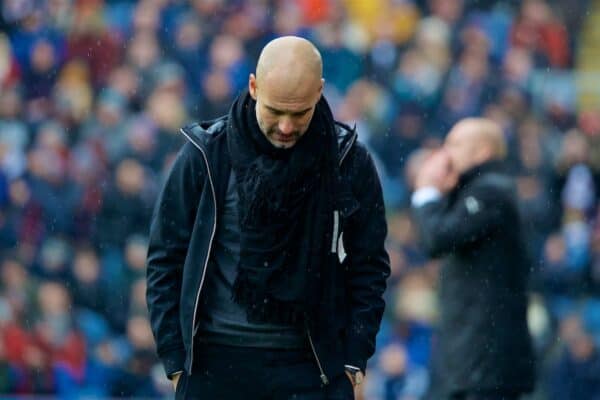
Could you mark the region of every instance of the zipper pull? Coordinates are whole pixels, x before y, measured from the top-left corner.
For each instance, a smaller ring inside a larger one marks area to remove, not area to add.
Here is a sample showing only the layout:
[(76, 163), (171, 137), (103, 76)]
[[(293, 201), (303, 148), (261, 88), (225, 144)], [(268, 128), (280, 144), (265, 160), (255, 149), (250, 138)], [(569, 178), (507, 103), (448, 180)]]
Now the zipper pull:
[(311, 349), (316, 360), (320, 375), (320, 378), (324, 385), (328, 385), (329, 381), (326, 375), (325, 374), (320, 361), (317, 354), (315, 347), (313, 343), (308, 324), (308, 322), (306, 314), (305, 315), (305, 325), (308, 338)]
[(322, 381), (324, 385), (328, 385), (329, 383), (329, 381), (327, 377), (323, 372), (320, 376), (321, 380)]

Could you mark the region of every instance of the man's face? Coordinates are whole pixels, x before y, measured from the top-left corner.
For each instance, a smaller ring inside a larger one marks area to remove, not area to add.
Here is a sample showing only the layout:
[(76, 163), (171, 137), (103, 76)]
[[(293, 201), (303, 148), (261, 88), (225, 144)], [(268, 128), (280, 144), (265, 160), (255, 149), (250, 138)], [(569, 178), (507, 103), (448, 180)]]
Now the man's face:
[(461, 174), (470, 168), (475, 164), (476, 154), (476, 147), (472, 136), (466, 127), (458, 127), (451, 130), (446, 139), (444, 144), (444, 148), (451, 160), (452, 168), (457, 174)]
[(255, 77), (251, 74), (250, 81), (250, 94), (256, 101), (256, 116), (260, 129), (274, 146), (282, 148), (292, 148), (308, 128), (314, 113), (316, 105), (321, 95), (322, 84), (310, 84), (293, 91), (286, 90), (285, 86), (269, 80), (268, 76), (261, 81), (260, 88), (256, 83)]

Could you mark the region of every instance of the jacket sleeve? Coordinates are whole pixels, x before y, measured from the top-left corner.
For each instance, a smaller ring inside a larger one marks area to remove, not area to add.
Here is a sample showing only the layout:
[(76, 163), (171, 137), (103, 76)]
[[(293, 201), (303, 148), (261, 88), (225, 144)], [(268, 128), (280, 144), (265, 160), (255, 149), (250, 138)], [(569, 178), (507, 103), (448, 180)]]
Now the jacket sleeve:
[(181, 332), (179, 312), (179, 302), (184, 263), (195, 218), (204, 170), (198, 150), (189, 142), (182, 147), (173, 164), (160, 193), (154, 209), (151, 223), (147, 261), (147, 289), (146, 298), (149, 311), (151, 325), (157, 348), (157, 353), (163, 363), (166, 374), (170, 378), (173, 373), (184, 369), (185, 353)]
[(375, 339), (380, 326), (385, 304), (383, 294), (386, 288), (386, 280), (390, 273), (389, 258), (384, 246), (387, 230), (381, 185), (373, 161), (364, 148), (357, 146), (352, 168), (354, 169), (352, 176), (356, 177), (352, 185), (359, 204), (354, 221), (344, 233), (344, 244), (348, 258), (347, 285), (350, 303), (349, 324), (346, 329), (345, 364), (355, 366), (364, 371), (368, 360), (375, 352)]
[(447, 198), (436, 200), (417, 207), (413, 207), (413, 211), (420, 235), (421, 243), (430, 256), (437, 257), (460, 250), (472, 244), (485, 237), (501, 225), (506, 214), (504, 210), (506, 204), (505, 193), (492, 185), (479, 184), (475, 183), (468, 191), (460, 196), (456, 202), (449, 203)]

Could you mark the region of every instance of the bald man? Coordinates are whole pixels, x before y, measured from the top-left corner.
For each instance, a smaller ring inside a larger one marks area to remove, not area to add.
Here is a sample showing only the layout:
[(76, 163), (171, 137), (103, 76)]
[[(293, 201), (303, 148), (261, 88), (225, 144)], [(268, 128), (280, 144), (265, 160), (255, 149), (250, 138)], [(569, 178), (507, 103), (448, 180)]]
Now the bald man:
[(473, 118), (460, 121), (451, 129), (442, 148), (426, 160), (416, 177), (416, 189), (412, 197), (413, 210), (423, 246), (431, 257), (444, 259), (439, 280), (440, 312), (439, 330), (433, 353), (432, 399), (473, 400), (511, 400), (532, 389), (534, 382), (534, 359), (526, 321), (526, 289), (529, 266), (521, 233), (517, 202), (513, 181), (504, 171), (502, 162), (506, 155), (506, 147), (502, 131), (498, 125), (488, 119)]
[(147, 300), (158, 353), (179, 399), (353, 399), (355, 387), (361, 383), (368, 358), (373, 354), (375, 340), (384, 308), (382, 297), (389, 272), (389, 259), (383, 245), (387, 231), (380, 183), (372, 161), (353, 129), (335, 121), (323, 94), (322, 62), (319, 52), (309, 41), (296, 37), (281, 37), (267, 44), (260, 55), (255, 73), (249, 76), (248, 90), (238, 96), (227, 115), (215, 120), (186, 126), (180, 131), (188, 140), (179, 153), (161, 191), (152, 220), (147, 265)]

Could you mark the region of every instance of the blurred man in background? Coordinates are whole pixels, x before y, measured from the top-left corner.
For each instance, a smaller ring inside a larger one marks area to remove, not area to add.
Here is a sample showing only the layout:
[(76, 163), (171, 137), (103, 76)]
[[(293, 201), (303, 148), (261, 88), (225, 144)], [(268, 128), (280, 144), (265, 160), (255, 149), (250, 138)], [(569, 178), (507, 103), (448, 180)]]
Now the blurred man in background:
[(511, 178), (503, 171), (502, 162), (506, 154), (506, 147), (500, 126), (489, 120), (472, 118), (460, 121), (450, 131), (443, 147), (429, 158), (417, 175), (412, 200), (413, 209), (423, 245), (430, 256), (444, 258), (439, 284), (440, 308), (439, 334), (434, 347), (434, 371), (432, 387), (436, 392), (433, 396), (437, 399), (483, 400), (518, 399), (520, 394), (532, 390), (534, 379), (534, 359), (526, 319), (526, 289), (529, 266), (521, 231), (514, 184)]
[(236, 98), (227, 116), (205, 123), (189, 125), (181, 130), (189, 141), (180, 152), (159, 197), (151, 228), (147, 268), (147, 299), (159, 356), (176, 388), (176, 398), (243, 399), (353, 399), (353, 388), (361, 383), (367, 360), (374, 352), (374, 342), (384, 309), (383, 295), (390, 262), (384, 247), (386, 228), (381, 187), (374, 165), (366, 150), (356, 143), (356, 131), (336, 122), (323, 95), (322, 60), (316, 48), (306, 39), (289, 36), (270, 41), (260, 54), (255, 75), (250, 74), (249, 89)]

